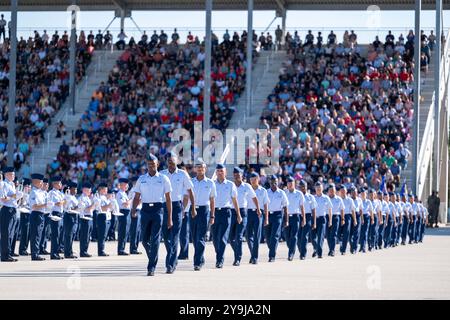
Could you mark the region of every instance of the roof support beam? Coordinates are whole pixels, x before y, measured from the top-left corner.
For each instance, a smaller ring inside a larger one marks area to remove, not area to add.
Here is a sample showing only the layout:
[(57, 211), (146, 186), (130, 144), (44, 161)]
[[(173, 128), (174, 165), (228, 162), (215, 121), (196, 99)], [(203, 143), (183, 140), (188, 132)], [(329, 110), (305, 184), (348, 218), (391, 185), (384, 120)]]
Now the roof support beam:
[(413, 160), (412, 177), (412, 189), (414, 193), (418, 196), (417, 191), (418, 193), (418, 173), (419, 147), (419, 121), (420, 117), (419, 113), (420, 105), (420, 66), (421, 44), (421, 25), (420, 21), (421, 11), (421, 0), (415, 0), (415, 21), (414, 44), (414, 107), (413, 130), (413, 151), (412, 155)]
[(17, 41), (17, 22), (18, 0), (11, 0), (11, 17), (10, 40), (10, 44), (9, 67), (10, 70), (9, 75), (9, 94), (8, 117), (7, 161), (7, 166), (13, 166), (14, 146), (16, 141), (15, 134), (15, 127), (16, 105), (16, 79)]

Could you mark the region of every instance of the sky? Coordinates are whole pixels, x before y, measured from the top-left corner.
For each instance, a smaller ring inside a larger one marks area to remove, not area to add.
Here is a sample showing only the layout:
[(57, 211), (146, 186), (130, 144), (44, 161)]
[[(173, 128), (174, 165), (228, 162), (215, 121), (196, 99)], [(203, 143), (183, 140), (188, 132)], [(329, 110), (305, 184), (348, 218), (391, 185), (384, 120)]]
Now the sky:
[[(360, 44), (373, 41), (374, 36), (378, 34), (384, 36), (386, 30), (391, 29), (396, 36), (414, 28), (414, 11), (366, 11), (287, 11), (287, 31), (298, 30), (302, 40), (308, 29), (328, 34), (331, 29), (341, 37), (345, 29), (354, 30), (358, 35)], [(174, 11), (133, 11), (132, 16), (139, 30), (130, 18), (125, 20), (125, 30), (128, 36), (140, 37), (140, 30), (145, 30), (150, 34), (155, 30), (165, 30), (169, 35), (176, 26), (181, 36), (184, 40), (188, 30), (201, 38), (204, 36), (205, 16), (204, 11)], [(27, 37), (37, 30), (41, 32), (45, 29), (51, 34), (56, 30), (62, 31), (69, 29), (70, 14), (66, 12), (18, 12), (18, 35)], [(232, 31), (241, 31), (246, 29), (247, 15), (246, 11), (213, 11), (212, 18), (213, 29), (220, 38), (226, 28)], [(79, 12), (79, 25), (81, 29), (86, 31), (93, 30), (96, 34), (100, 28), (102, 32), (114, 17), (114, 11), (98, 11), (96, 12)], [(255, 11), (253, 20), (255, 30), (259, 33), (267, 28), (275, 17), (275, 11)], [(435, 11), (423, 11), (421, 16), (422, 28), (427, 31), (435, 28)], [(116, 19), (109, 28), (115, 37), (118, 33), (120, 26), (119, 19)], [(444, 11), (443, 22), (444, 28), (450, 29), (450, 11)], [(274, 30), (278, 24), (281, 24), (281, 19), (277, 18), (272, 24), (269, 30)], [(4, 12), (6, 20), (10, 19), (10, 12)]]

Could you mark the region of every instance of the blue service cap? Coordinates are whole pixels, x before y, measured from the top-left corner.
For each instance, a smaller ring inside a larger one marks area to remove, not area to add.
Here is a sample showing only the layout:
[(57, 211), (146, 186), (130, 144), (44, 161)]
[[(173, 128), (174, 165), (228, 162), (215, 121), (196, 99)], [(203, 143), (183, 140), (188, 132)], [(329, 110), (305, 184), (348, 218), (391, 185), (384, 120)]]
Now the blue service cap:
[(259, 174), (257, 172), (253, 172), (250, 174), (250, 178), (252, 178), (259, 177)]
[(136, 182), (137, 181), (139, 177), (138, 176), (134, 176), (131, 178), (131, 182)]
[(345, 190), (347, 191), (347, 189), (345, 185), (341, 185), (339, 189), (340, 190), (344, 189)]
[(158, 161), (158, 158), (154, 155), (150, 153), (151, 154), (148, 154), (146, 159), (148, 160), (146, 161)]
[(301, 180), (300, 182), (300, 186), (304, 186), (306, 189), (307, 185), (307, 182), (305, 180)]
[(46, 183), (50, 182), (49, 181), (49, 179), (47, 178), (43, 178), (43, 182)]
[(226, 167), (222, 164), (217, 164), (216, 167), (216, 169), (223, 169)]
[(396, 193), (390, 192), (389, 191), (389, 196), (394, 196), (395, 194)]
[(51, 182), (53, 183), (54, 182), (60, 182), (62, 181), (62, 177), (60, 176), (55, 176), (51, 178)]
[(98, 185), (98, 189), (101, 188), (106, 188), (107, 187), (107, 183), (103, 183), (105, 182), (101, 183)]
[(8, 173), (15, 172), (14, 168), (12, 167), (6, 167), (3, 171), (3, 173)]
[(318, 182), (315, 183), (315, 187), (323, 186), (322, 185), (322, 183), (318, 181)]
[(92, 184), (90, 182), (86, 182), (83, 184), (83, 188), (93, 189), (91, 188), (93, 187)]
[(199, 158), (195, 161), (195, 165), (197, 166), (201, 166), (205, 165), (205, 163), (203, 159)]
[(235, 173), (242, 174), (243, 172), (243, 170), (242, 169), (238, 167), (234, 167), (233, 169), (233, 173)]
[(67, 184), (68, 187), (71, 188), (77, 188), (77, 183), (73, 182), (74, 181), (69, 181)]
[(269, 180), (278, 180), (278, 177), (277, 176), (273, 174), (273, 176), (272, 174), (269, 178)]
[(291, 176), (290, 175), (287, 179), (287, 182), (293, 182), (296, 180)]
[(117, 181), (120, 183), (129, 183), (129, 180), (125, 178), (121, 178)]
[(381, 191), (377, 191), (377, 195), (383, 195), (383, 192)]
[(384, 197), (385, 196), (389, 195), (389, 193), (387, 192), (383, 192)]
[(363, 193), (367, 191), (367, 189), (363, 187), (362, 186), (359, 190), (359, 193)]
[(41, 174), (35, 173), (31, 175), (31, 179), (34, 180), (43, 180), (44, 178), (45, 177)]
[(371, 193), (376, 193), (376, 190), (374, 188), (370, 188), (369, 191)]
[(27, 186), (31, 185), (31, 180), (27, 178), (25, 178), (22, 180), (22, 184), (25, 186)]
[(335, 184), (334, 183), (330, 183), (328, 187), (328, 189), (335, 188)]
[(349, 188), (349, 190), (350, 192), (357, 191), (357, 188), (352, 184)]

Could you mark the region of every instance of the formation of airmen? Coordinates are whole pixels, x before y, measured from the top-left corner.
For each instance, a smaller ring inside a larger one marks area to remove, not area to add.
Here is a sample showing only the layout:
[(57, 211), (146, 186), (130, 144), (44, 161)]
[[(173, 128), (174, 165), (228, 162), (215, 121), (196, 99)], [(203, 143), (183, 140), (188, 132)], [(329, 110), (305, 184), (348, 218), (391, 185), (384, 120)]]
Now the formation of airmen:
[[(270, 187), (266, 189), (261, 185), (258, 173), (251, 173), (248, 184), (243, 177), (243, 170), (237, 167), (233, 169), (234, 182), (227, 179), (225, 166), (221, 164), (216, 165), (216, 180), (206, 177), (206, 165), (201, 159), (195, 163), (196, 177), (191, 179), (186, 171), (177, 167), (177, 158), (173, 154), (168, 156), (168, 168), (158, 172), (158, 158), (150, 154), (147, 158), (147, 173), (135, 179), (118, 179), (117, 192), (112, 192), (105, 183), (98, 184), (95, 194), (91, 183), (81, 185), (81, 195), (77, 196), (78, 189), (75, 183), (69, 182), (64, 187), (61, 177), (52, 177), (49, 182), (42, 174), (35, 174), (18, 185), (13, 168), (6, 168), (0, 186), (0, 201), (2, 206), (0, 216), (1, 261), (14, 262), (19, 255), (30, 255), (33, 261), (45, 260), (44, 255), (49, 254), (51, 259), (75, 259), (72, 246), (75, 238), (79, 238), (79, 256), (85, 258), (91, 257), (88, 251), (95, 232), (98, 256), (106, 256), (105, 243), (112, 226), (118, 230), (117, 255), (141, 254), (137, 248), (141, 241), (148, 257), (147, 275), (153, 276), (158, 262), (159, 248), (162, 238), (167, 252), (165, 263), (167, 273), (173, 273), (176, 269), (178, 260), (188, 259), (190, 234), (194, 249), (193, 266), (198, 272), (205, 263), (204, 252), (210, 229), (216, 256), (216, 268), (223, 268), (225, 251), (229, 243), (234, 253), (234, 266), (239, 266), (243, 256), (243, 241), (245, 236), (250, 255), (249, 264), (258, 264), (260, 243), (266, 243), (269, 250), (268, 262), (275, 262), (279, 242), (283, 239), (288, 247), (288, 260), (293, 261), (298, 247), (300, 260), (307, 258), (307, 245), (310, 241), (313, 246), (312, 257), (322, 258), (324, 254), (324, 240), (328, 245), (328, 256), (335, 256), (338, 244), (340, 254), (345, 255), (349, 249), (351, 254), (422, 242), (429, 212), (417, 198), (410, 194), (399, 194), (343, 185), (338, 188), (331, 183), (326, 190), (320, 181), (315, 184), (311, 194), (306, 181), (296, 182), (292, 177), (288, 177), (286, 189), (279, 188), (279, 179), (275, 175), (268, 177)], [(51, 249), (47, 253), (47, 237), (50, 233)], [(16, 242), (20, 242), (18, 254), (14, 253)], [(129, 240), (130, 250), (126, 252), (126, 245)]]

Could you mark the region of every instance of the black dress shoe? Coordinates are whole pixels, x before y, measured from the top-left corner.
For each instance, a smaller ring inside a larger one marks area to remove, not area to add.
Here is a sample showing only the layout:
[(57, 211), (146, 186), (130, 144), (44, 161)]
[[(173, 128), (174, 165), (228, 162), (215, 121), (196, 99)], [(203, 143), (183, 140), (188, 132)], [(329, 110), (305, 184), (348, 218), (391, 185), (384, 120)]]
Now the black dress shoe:
[(27, 256), (30, 254), (26, 251), (22, 251), (18, 253), (20, 254), (18, 255), (23, 256)]
[(49, 253), (47, 250), (43, 250), (39, 253), (42, 255), (50, 255), (50, 251)]
[(321, 254), (320, 256), (319, 254), (318, 259), (322, 259), (323, 258)]
[(1, 259), (2, 262), (17, 262), (18, 260), (10, 256), (11, 257), (4, 258), (6, 259)]
[(45, 258), (40, 256), (35, 256), (37, 257), (32, 257), (32, 261), (42, 261), (47, 260)]
[(200, 271), (201, 270), (201, 266), (194, 266), (194, 271)]
[(276, 260), (274, 259), (276, 258), (272, 257), (270, 258), (269, 258), (268, 262), (273, 262)]
[(234, 261), (233, 266), (239, 266), (240, 265), (240, 261)]
[(84, 253), (79, 255), (81, 256), (79, 257), (88, 258), (92, 257), (93, 256), (87, 253)]
[(154, 276), (154, 271), (148, 271), (147, 276)]
[(220, 268), (219, 269), (223, 268), (223, 263), (216, 263), (216, 268)]
[(313, 258), (317, 256), (317, 252), (314, 251), (312, 255)]
[(49, 259), (54, 260), (60, 260), (64, 259), (60, 256), (51, 256), (51, 258)]
[(173, 274), (174, 270), (175, 269), (167, 269), (166, 272), (166, 274)]
[(291, 255), (288, 257), (288, 261), (292, 261), (293, 259), (293, 255)]
[(301, 260), (305, 260), (305, 256), (301, 256), (300, 259)]
[(129, 253), (133, 255), (139, 255), (143, 253), (138, 251), (137, 251), (133, 251)]
[(118, 252), (118, 255), (121, 256), (127, 256), (130, 255), (126, 252)]
[(15, 253), (14, 253), (10, 256), (15, 257), (19, 257), (19, 255)]
[(341, 255), (345, 255), (345, 252), (341, 252)]
[(71, 256), (64, 256), (64, 258), (69, 259), (77, 259), (78, 257), (74, 255), (69, 255)]
[(103, 257), (109, 256), (110, 255), (104, 252), (102, 252), (97, 255)]
[(186, 257), (182, 256), (184, 257), (179, 257), (176, 259), (181, 260), (187, 260), (190, 258)]
[(59, 255), (60, 254), (64, 254), (64, 250), (63, 249), (59, 249), (61, 250), (58, 250)]
[(335, 256), (335, 253), (332, 251), (330, 251), (328, 255), (328, 256), (333, 257)]

